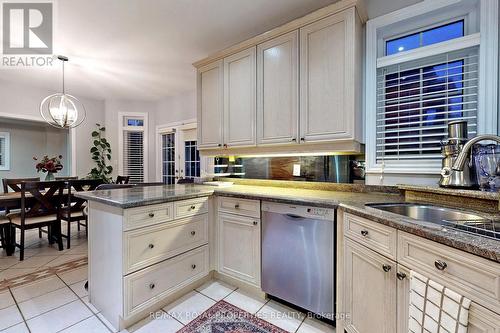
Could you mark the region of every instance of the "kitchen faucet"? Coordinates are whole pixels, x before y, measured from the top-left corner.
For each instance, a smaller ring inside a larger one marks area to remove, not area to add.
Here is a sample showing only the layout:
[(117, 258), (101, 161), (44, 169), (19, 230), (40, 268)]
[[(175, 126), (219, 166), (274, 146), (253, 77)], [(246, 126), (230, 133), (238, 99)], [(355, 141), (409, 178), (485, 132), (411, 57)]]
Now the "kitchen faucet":
[(495, 141), (500, 144), (500, 136), (489, 134), (484, 135), (480, 135), (475, 137), (471, 139), (465, 143), (453, 164), (452, 169), (456, 171), (461, 171), (463, 170), (469, 153), (473, 145), (481, 141)]

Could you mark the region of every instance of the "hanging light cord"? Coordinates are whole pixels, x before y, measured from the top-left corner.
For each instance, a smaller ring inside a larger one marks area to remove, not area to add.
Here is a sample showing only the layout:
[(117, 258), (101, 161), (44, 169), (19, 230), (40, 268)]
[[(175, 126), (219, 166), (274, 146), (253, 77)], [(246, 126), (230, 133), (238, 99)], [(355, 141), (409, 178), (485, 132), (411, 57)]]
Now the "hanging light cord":
[(62, 93), (65, 94), (65, 67), (64, 65), (65, 61), (62, 61)]

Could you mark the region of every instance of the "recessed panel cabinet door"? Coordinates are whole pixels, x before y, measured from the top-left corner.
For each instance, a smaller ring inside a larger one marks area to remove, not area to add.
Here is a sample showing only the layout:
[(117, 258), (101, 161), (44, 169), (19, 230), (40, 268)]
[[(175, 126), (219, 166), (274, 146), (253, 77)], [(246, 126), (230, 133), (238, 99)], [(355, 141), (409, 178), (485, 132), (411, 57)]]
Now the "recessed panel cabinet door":
[(231, 214), (220, 213), (218, 218), (219, 272), (260, 287), (260, 220), (255, 218), (239, 216)]
[(228, 57), (224, 59), (224, 143), (227, 147), (244, 146), (256, 146), (256, 48), (252, 47)]
[(396, 333), (396, 290), (397, 286), (396, 279), (396, 263), (393, 261), (346, 238), (344, 246), (344, 267), (345, 297), (344, 301), (347, 314), (345, 325), (347, 331), (353, 333)]
[(197, 98), (198, 118), (198, 144), (199, 148), (208, 148), (221, 147), (223, 143), (222, 130), (223, 124), (222, 120), (223, 112), (223, 61), (218, 61), (201, 68), (198, 70), (197, 81), (197, 88), (198, 94)]
[(353, 69), (354, 63), (354, 11), (347, 10), (311, 24), (300, 29), (300, 121), (301, 141), (320, 141), (352, 138), (355, 112), (351, 97), (353, 88), (354, 73)]
[(298, 96), (299, 92), (298, 71), (298, 30), (281, 36), (259, 45), (257, 49), (257, 144), (297, 143), (298, 134)]

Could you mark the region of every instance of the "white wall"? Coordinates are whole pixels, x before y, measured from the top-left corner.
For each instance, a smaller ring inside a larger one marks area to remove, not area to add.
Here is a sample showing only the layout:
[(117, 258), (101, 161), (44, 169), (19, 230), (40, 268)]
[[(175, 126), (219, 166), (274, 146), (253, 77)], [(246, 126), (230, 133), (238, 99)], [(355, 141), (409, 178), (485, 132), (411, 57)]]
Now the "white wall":
[(193, 89), (193, 91), (184, 93), (161, 100), (158, 104), (156, 115), (156, 125), (162, 125), (174, 122), (178, 122), (182, 121), (196, 118), (196, 93)]
[[(13, 83), (4, 80), (0, 80), (0, 99), (1, 103), (0, 116), (11, 118), (44, 121), (39, 113), (39, 104), (47, 95), (55, 93), (55, 91)], [(93, 161), (91, 160), (89, 151), (91, 143), (91, 132), (94, 128), (96, 122), (104, 123), (104, 101), (77, 96), (85, 106), (87, 113), (87, 119), (83, 124), (76, 128), (75, 136), (76, 140), (76, 175), (81, 177), (86, 175), (93, 166)]]

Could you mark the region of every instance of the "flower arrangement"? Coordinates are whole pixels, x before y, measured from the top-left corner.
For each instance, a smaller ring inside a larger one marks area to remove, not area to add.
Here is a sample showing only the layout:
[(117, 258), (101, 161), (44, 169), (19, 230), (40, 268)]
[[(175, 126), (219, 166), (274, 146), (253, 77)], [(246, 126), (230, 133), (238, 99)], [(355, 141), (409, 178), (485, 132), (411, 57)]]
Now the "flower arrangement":
[(43, 171), (41, 172), (47, 173), (46, 180), (53, 180), (54, 178), (54, 174), (63, 169), (63, 166), (61, 162), (62, 156), (62, 155), (50, 158), (46, 155), (39, 161), (38, 158), (34, 156), (33, 159), (34, 160), (39, 162), (36, 163), (35, 167), (37, 171), (38, 172)]

